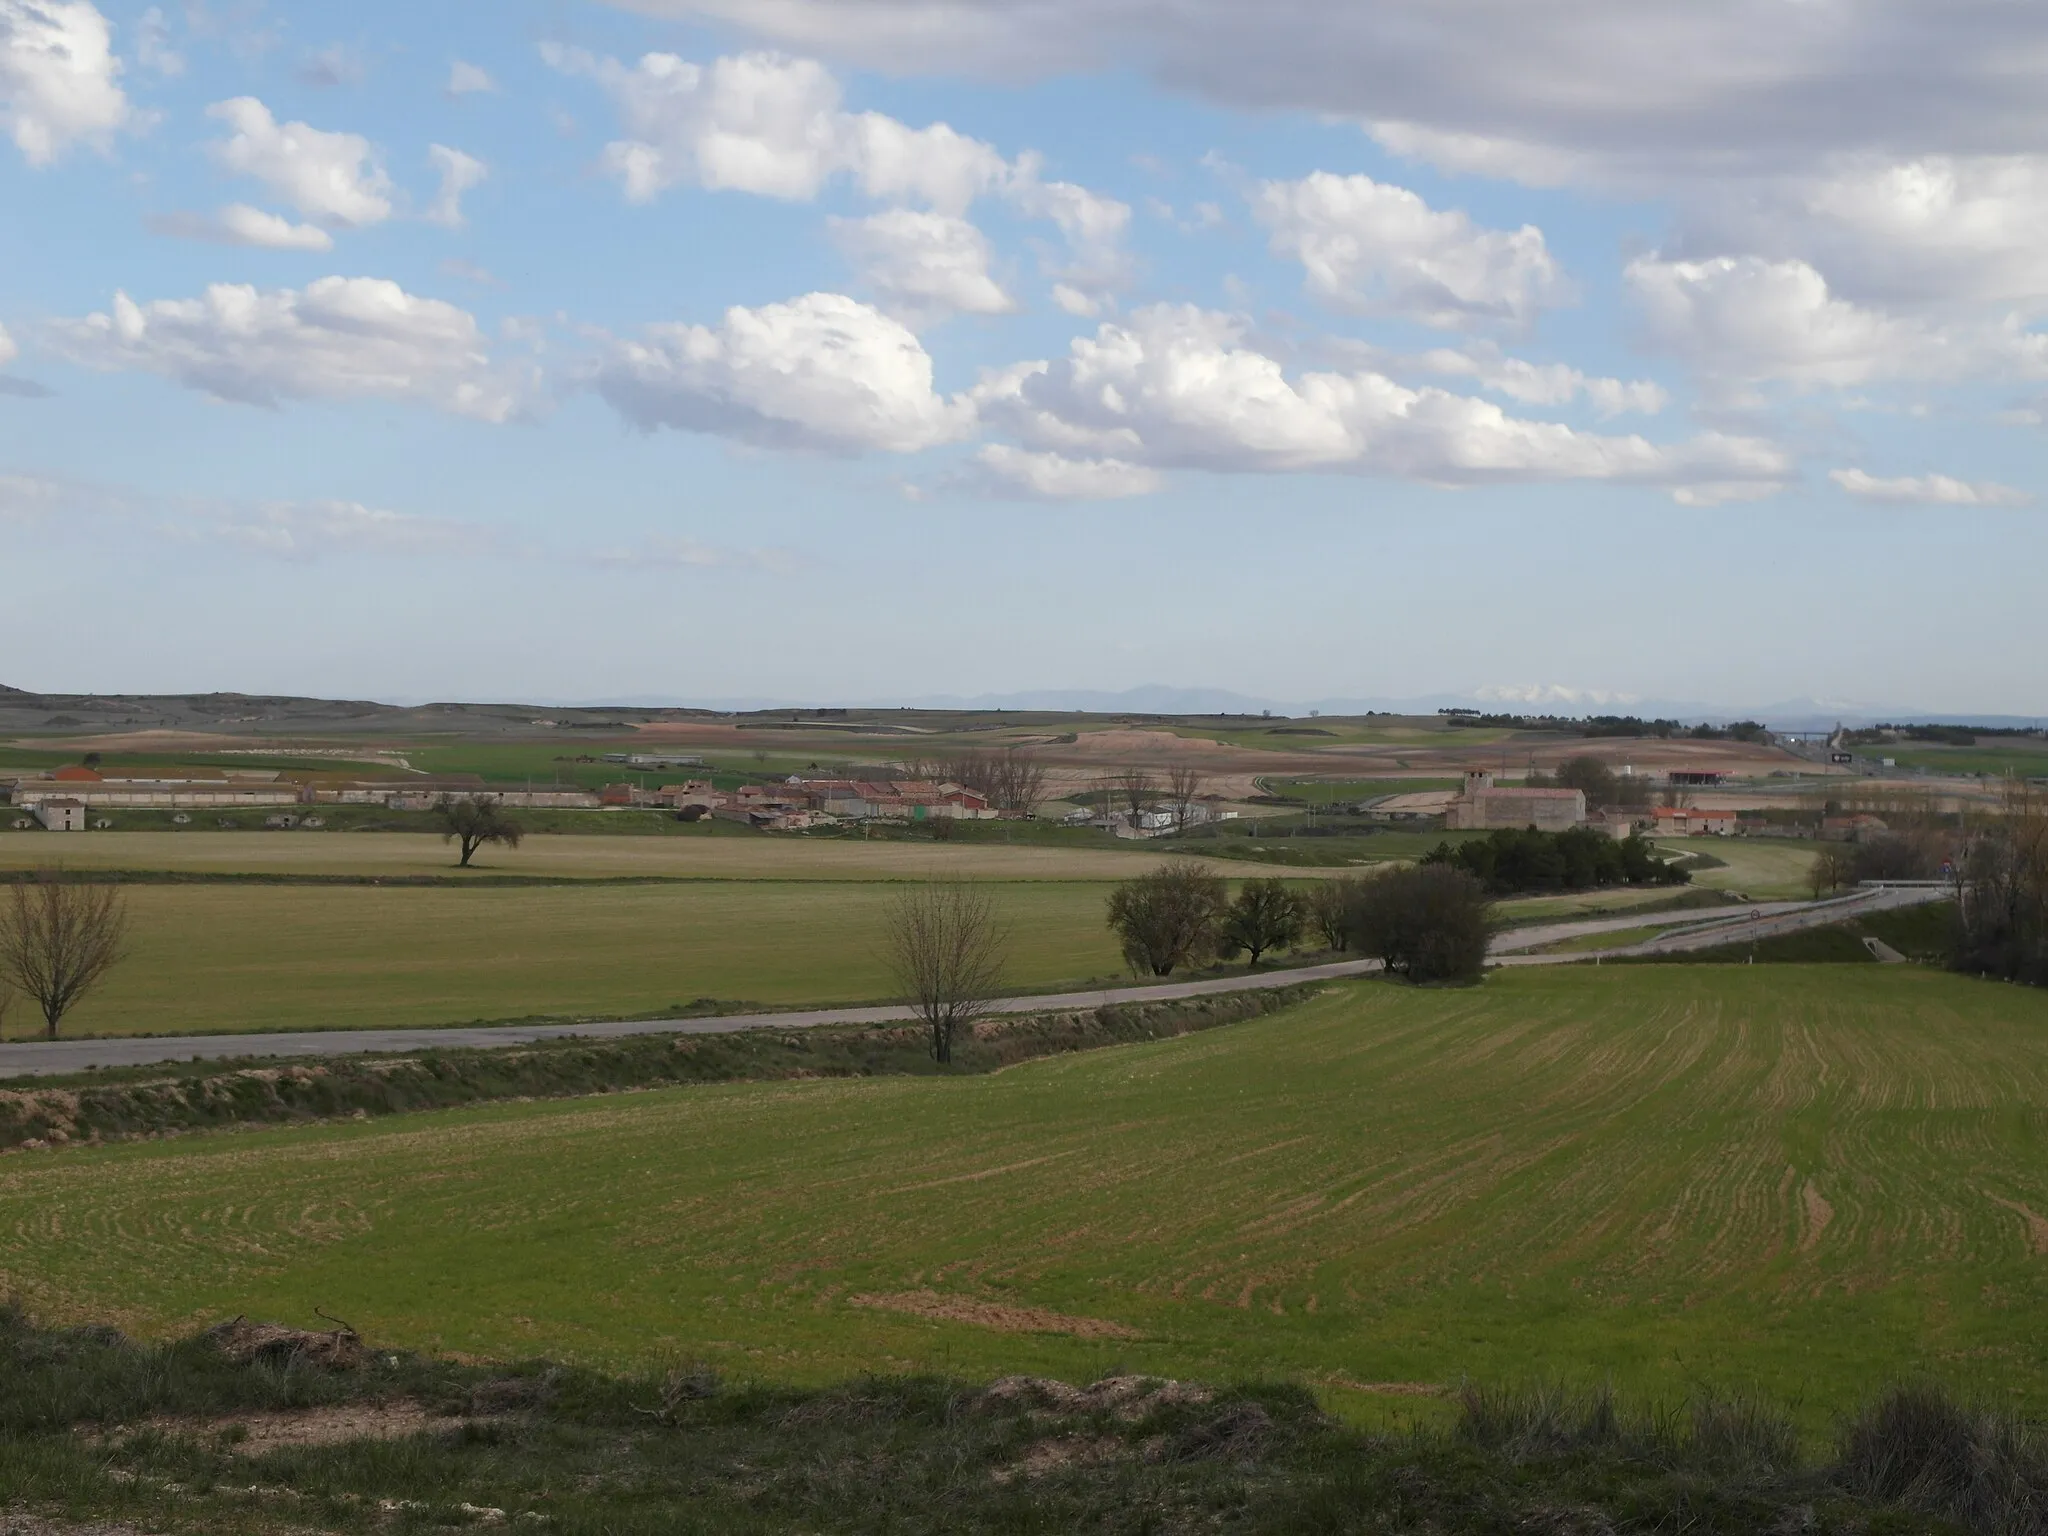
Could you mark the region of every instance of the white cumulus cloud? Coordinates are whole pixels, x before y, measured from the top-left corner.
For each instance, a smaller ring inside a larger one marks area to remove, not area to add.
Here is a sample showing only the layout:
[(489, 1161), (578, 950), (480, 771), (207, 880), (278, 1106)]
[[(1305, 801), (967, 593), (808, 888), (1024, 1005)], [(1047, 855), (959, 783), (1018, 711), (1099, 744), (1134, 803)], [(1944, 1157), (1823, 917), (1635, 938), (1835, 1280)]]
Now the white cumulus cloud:
[(494, 79), (484, 67), (457, 59), (452, 63), (445, 93), (451, 97), (494, 92), (497, 88)]
[(488, 177), (488, 169), (484, 162), (462, 151), (434, 143), (429, 149), (429, 162), (439, 175), (440, 185), (435, 197), (425, 214), (427, 221), (451, 228), (461, 228), (465, 222), (460, 201), (467, 191), (482, 183)]
[(639, 338), (617, 340), (591, 376), (596, 389), (627, 419), (648, 430), (661, 426), (723, 436), (760, 446), (850, 454), (872, 451), (910, 453), (957, 439), (973, 428), (972, 401), (941, 398), (933, 388), (933, 362), (910, 329), (872, 306), (838, 294), (816, 293), (756, 308), (733, 307), (716, 327), (674, 323), (648, 326)]
[(0, 368), (7, 367), (19, 354), (19, 347), (4, 325), (0, 325)]
[(1415, 192), (1362, 176), (1317, 172), (1297, 181), (1266, 181), (1252, 198), (1255, 217), (1269, 230), (1274, 251), (1301, 261), (1311, 293), (1326, 302), (1352, 310), (1391, 313), (1437, 326), (1462, 327), (1477, 323), (1527, 324), (1543, 308), (1565, 300), (1569, 290), (1540, 230), (1528, 225), (1513, 231), (1478, 228), (1464, 212), (1434, 210)]
[(176, 213), (154, 217), (148, 222), (154, 231), (168, 236), (269, 249), (322, 252), (332, 249), (333, 241), (328, 232), (312, 224), (296, 224), (279, 215), (242, 204), (232, 204), (211, 215)]
[(314, 222), (329, 226), (354, 227), (376, 224), (391, 216), (390, 182), (375, 160), (368, 140), (357, 134), (317, 130), (302, 122), (279, 124), (266, 105), (255, 97), (239, 97), (209, 106), (208, 115), (229, 125), (230, 137), (211, 146), (215, 158), (229, 171), (256, 178)]
[(885, 310), (911, 324), (949, 314), (1002, 314), (1014, 310), (1014, 302), (990, 273), (991, 252), (986, 236), (968, 220), (949, 215), (897, 208), (859, 219), (834, 218), (829, 223), (836, 244), (859, 268)]
[(646, 202), (677, 186), (741, 192), (798, 202), (814, 200), (834, 178), (844, 178), (877, 202), (919, 204), (957, 220), (980, 196), (1002, 196), (1028, 217), (1050, 220), (1062, 233), (1065, 254), (1048, 268), (1075, 292), (1097, 292), (1122, 282), (1127, 261), (1121, 248), (1132, 217), (1128, 205), (1069, 182), (1044, 179), (1040, 157), (1027, 153), (1009, 161), (995, 147), (940, 123), (915, 128), (882, 113), (848, 111), (836, 76), (815, 60), (762, 52), (723, 57), (703, 65), (669, 53), (649, 53), (632, 65), (549, 43), (540, 51), (555, 69), (595, 80), (616, 105), (625, 136), (606, 145), (602, 163), (632, 201)]
[(633, 201), (646, 201), (679, 184), (743, 192), (795, 201), (812, 201), (833, 177), (847, 174), (876, 199), (919, 201), (953, 214), (1006, 179), (1010, 167), (996, 150), (941, 123), (917, 129), (882, 114), (847, 112), (837, 78), (817, 61), (760, 53), (720, 58), (704, 66), (672, 54), (650, 53), (633, 65), (549, 45), (542, 54), (554, 67), (595, 79), (617, 106), (627, 136), (606, 146), (605, 163)]
[(103, 14), (88, 0), (0, 0), (0, 122), (30, 166), (48, 166), (70, 143), (103, 143), (130, 119), (130, 105), (118, 82), (122, 67), (112, 52), (111, 27)]
[(495, 364), (473, 315), (445, 302), (413, 295), (389, 280), (333, 276), (297, 289), (260, 290), (250, 285), (213, 284), (198, 298), (138, 303), (119, 292), (110, 311), (51, 323), (47, 333), (53, 346), (76, 362), (103, 371), (140, 371), (163, 376), (223, 400), (267, 406), (291, 399), (381, 398), (419, 402), (478, 419), (502, 423), (523, 411), (535, 391), (531, 370)]
[(1834, 294), (1824, 276), (1806, 261), (1725, 255), (1693, 262), (1639, 257), (1624, 273), (1650, 339), (1711, 377), (1742, 381), (1780, 381), (1803, 387), (1845, 387), (1899, 379), (1949, 381), (1980, 375), (2035, 379), (2048, 374), (2048, 337), (2028, 330), (2013, 316), (1982, 323), (1941, 325), (1856, 304)]
[(2020, 489), (1992, 482), (1971, 482), (1938, 474), (1913, 477), (1877, 477), (1857, 468), (1831, 470), (1829, 478), (1847, 493), (1858, 498), (1886, 503), (1964, 506), (2012, 506), (2026, 503), (2032, 499)]
[(1683, 217), (1679, 247), (1711, 254), (1737, 250), (1777, 259), (1805, 259), (1826, 273), (1833, 288), (1859, 302), (1909, 309), (1953, 309), (1957, 306), (2011, 304), (2039, 308), (2048, 303), (2048, 153), (1978, 156), (1930, 155), (1906, 159), (1864, 155), (1832, 162), (1814, 173), (1733, 181), (1692, 195)]
[(974, 458), (988, 486), (1000, 493), (1041, 500), (1105, 500), (1154, 494), (1165, 484), (1162, 475), (1152, 468), (1111, 459), (1075, 459), (1056, 452), (1026, 450), (1007, 444), (991, 443), (978, 450)]
[(1066, 359), (1017, 366), (987, 378), (977, 392), (983, 420), (1038, 451), (1149, 466), (1231, 472), (1316, 471), (1385, 474), (1443, 485), (1590, 479), (1659, 485), (1698, 501), (1769, 492), (1791, 472), (1782, 450), (1759, 440), (1708, 434), (1677, 445), (1656, 445), (1639, 436), (1605, 436), (1511, 416), (1491, 402), (1432, 387), (1412, 388), (1374, 371), (1287, 373), (1281, 362), (1248, 344), (1242, 320), (1186, 306), (1159, 305), (1073, 342)]
[(1487, 343), (1461, 348), (1434, 348), (1412, 356), (1382, 354), (1382, 365), (1393, 372), (1418, 371), (1445, 377), (1469, 377), (1482, 387), (1527, 405), (1562, 406), (1582, 398), (1602, 417), (1630, 414), (1656, 415), (1669, 404), (1669, 392), (1654, 381), (1620, 379), (1590, 375), (1571, 365), (1560, 363), (1536, 363), (1507, 354)]
[(1055, 286), (1055, 301), (1070, 312), (1071, 299), (1061, 296), (1061, 289), (1094, 307), (1105, 291), (1121, 285), (1127, 278), (1128, 259), (1123, 246), (1133, 217), (1130, 205), (1070, 182), (1041, 180), (1036, 156), (1021, 157), (1007, 191), (1012, 202), (1028, 216), (1051, 220), (1064, 236), (1066, 261), (1048, 261), (1049, 270), (1062, 280)]

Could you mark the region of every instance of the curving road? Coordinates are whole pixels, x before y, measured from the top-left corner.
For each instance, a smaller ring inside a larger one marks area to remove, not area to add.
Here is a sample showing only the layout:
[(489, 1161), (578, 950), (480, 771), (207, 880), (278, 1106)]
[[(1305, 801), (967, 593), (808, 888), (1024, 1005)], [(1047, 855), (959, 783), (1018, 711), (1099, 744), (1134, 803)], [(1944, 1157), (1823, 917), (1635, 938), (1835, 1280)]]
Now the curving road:
[[(915, 1017), (906, 1006), (875, 1006), (694, 1018), (423, 1029), (345, 1030), (292, 1033), (86, 1039), (0, 1044), (0, 1078), (43, 1076), (190, 1061), (308, 1058), (435, 1049), (509, 1047), (567, 1038), (610, 1039), (653, 1034), (717, 1034), (753, 1030), (896, 1023)], [(1946, 890), (1883, 889), (1817, 903), (1770, 903), (1672, 927), (1647, 942), (1606, 950), (1539, 956), (1516, 951), (1568, 938), (1647, 926), (1641, 915), (1510, 930), (1493, 941), (1495, 964), (1513, 966), (1570, 964), (1592, 959), (1706, 948), (1824, 925), (1863, 913), (1947, 898)], [(1187, 982), (1173, 982), (1097, 991), (1015, 997), (996, 1002), (992, 1012), (1010, 1014), (1093, 1009), (1110, 1004), (1170, 1001), (1364, 975), (1380, 969), (1377, 960), (1356, 960)]]

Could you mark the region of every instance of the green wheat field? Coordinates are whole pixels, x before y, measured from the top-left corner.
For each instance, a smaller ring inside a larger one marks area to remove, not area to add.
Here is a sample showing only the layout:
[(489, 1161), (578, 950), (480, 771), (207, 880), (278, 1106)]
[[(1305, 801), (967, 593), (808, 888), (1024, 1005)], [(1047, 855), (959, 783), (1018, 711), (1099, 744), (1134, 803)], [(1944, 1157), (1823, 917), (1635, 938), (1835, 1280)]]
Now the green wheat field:
[(1117, 1365), (1184, 1377), (1286, 1372), (1340, 1397), (1391, 1398), (1440, 1383), (1559, 1375), (1664, 1391), (1702, 1382), (1759, 1388), (1822, 1413), (1899, 1377), (1939, 1377), (2036, 1413), (2048, 1408), (2048, 996), (1901, 967), (1570, 968), (1497, 975), (1469, 991), (1348, 983), (1291, 1012), (1182, 1039), (1034, 1062), (991, 1077), (806, 1081), (721, 1086), (9, 1157), (0, 1169), (0, 1281), (43, 1316), (104, 1318), (149, 1334), (239, 1314), (311, 1321), (318, 1305), (389, 1344), (499, 1358), (545, 1354), (608, 1364), (691, 1356), (743, 1375), (814, 1383), (864, 1370), (1041, 1371), (1081, 1379)]

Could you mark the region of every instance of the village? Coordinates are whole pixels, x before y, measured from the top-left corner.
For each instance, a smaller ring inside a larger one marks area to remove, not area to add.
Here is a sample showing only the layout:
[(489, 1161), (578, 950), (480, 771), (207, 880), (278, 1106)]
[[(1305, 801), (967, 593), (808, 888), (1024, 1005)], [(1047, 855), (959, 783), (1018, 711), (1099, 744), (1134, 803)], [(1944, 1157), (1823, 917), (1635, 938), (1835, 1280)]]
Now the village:
[[(710, 818), (765, 832), (801, 833), (860, 823), (930, 824), (1029, 818), (1036, 811), (1000, 807), (989, 794), (948, 778), (889, 778), (885, 764), (871, 777), (801, 773), (723, 788), (707, 776), (650, 784), (661, 770), (705, 766), (696, 757), (619, 753), (601, 759), (639, 776), (594, 787), (506, 785), (470, 773), (345, 780), (272, 768), (216, 768), (124, 775), (86, 762), (0, 782), (0, 797), (13, 808), (12, 830), (86, 831), (111, 829), (113, 811), (168, 813), (173, 826), (201, 825), (210, 814), (221, 828), (243, 825), (239, 813), (261, 811), (266, 828), (321, 830), (330, 807), (369, 807), (397, 813), (426, 813), (445, 800), (489, 799), (505, 810), (657, 811), (688, 823)], [(1368, 824), (1454, 832), (1589, 829), (1619, 840), (1638, 835), (1665, 838), (1760, 836), (1850, 841), (1887, 830), (1883, 818), (1866, 810), (1813, 808), (1796, 795), (1771, 795), (1719, 773), (1674, 772), (1632, 780), (1628, 804), (1591, 801), (1583, 788), (1501, 781), (1491, 770), (1469, 768), (1458, 789), (1373, 796), (1333, 810)], [(1124, 840), (1162, 838), (1258, 814), (1215, 793), (1175, 795), (1163, 783), (1133, 794), (1130, 783), (1107, 780), (1091, 789), (1068, 788), (1062, 825), (1097, 829)], [(1738, 804), (1696, 805), (1699, 795), (1715, 793)]]

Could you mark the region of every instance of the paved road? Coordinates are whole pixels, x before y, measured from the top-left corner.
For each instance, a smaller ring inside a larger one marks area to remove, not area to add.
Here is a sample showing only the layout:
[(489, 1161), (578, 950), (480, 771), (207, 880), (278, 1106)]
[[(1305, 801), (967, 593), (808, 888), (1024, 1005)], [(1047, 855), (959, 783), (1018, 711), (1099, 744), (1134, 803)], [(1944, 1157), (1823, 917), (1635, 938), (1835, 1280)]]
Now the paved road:
[(1496, 935), (1490, 950), (1496, 956), (1519, 952), (1578, 937), (1658, 926), (1674, 929), (1706, 922), (1715, 924), (1739, 920), (1759, 911), (1767, 915), (1811, 909), (1811, 902), (1775, 902), (1740, 907), (1712, 908), (1685, 913), (1643, 913), (1595, 919), (1582, 919), (1511, 929)]
[[(914, 1015), (905, 1007), (877, 1006), (697, 1018), (427, 1029), (403, 1029), (23, 1042), (0, 1045), (0, 1077), (53, 1075), (102, 1068), (255, 1057), (296, 1058), (448, 1048), (508, 1047), (571, 1037), (604, 1039), (653, 1034), (715, 1034), (754, 1030), (902, 1022)], [(1094, 1009), (1108, 1004), (1178, 1000), (1365, 974), (1380, 968), (1376, 960), (1361, 960), (1217, 978), (1097, 991), (1009, 998), (994, 1005), (999, 1014)]]
[(1499, 954), (1496, 964), (1519, 966), (1571, 963), (1593, 958), (1625, 957), (1681, 952), (1741, 943), (1826, 925), (1865, 914), (1950, 899), (1946, 888), (1884, 888), (1862, 891), (1816, 903), (1771, 903), (1743, 909), (1737, 914), (1671, 928), (1641, 943), (1602, 950), (1555, 955)]
[[(204, 1060), (300, 1058), (452, 1048), (509, 1047), (565, 1038), (609, 1039), (652, 1034), (718, 1034), (752, 1030), (895, 1023), (914, 1017), (906, 1007), (879, 1006), (696, 1018), (428, 1029), (405, 1029), (77, 1040), (0, 1044), (0, 1078), (68, 1074), (87, 1070)], [(1944, 890), (1881, 890), (1818, 903), (1774, 903), (1675, 927), (1645, 943), (1597, 952), (1602, 957), (1702, 948), (1818, 926), (1865, 912), (1947, 898)], [(993, 1011), (1009, 1014), (1090, 1009), (1117, 1003), (1168, 1001), (1362, 975), (1380, 969), (1377, 960), (1359, 960), (1210, 979), (1076, 993), (1014, 997), (997, 1003)], [(1495, 941), (1496, 964), (1515, 966), (1565, 964), (1594, 958), (1595, 952), (1535, 956), (1511, 951), (1526, 944), (1646, 925), (1640, 915), (1514, 930)]]

